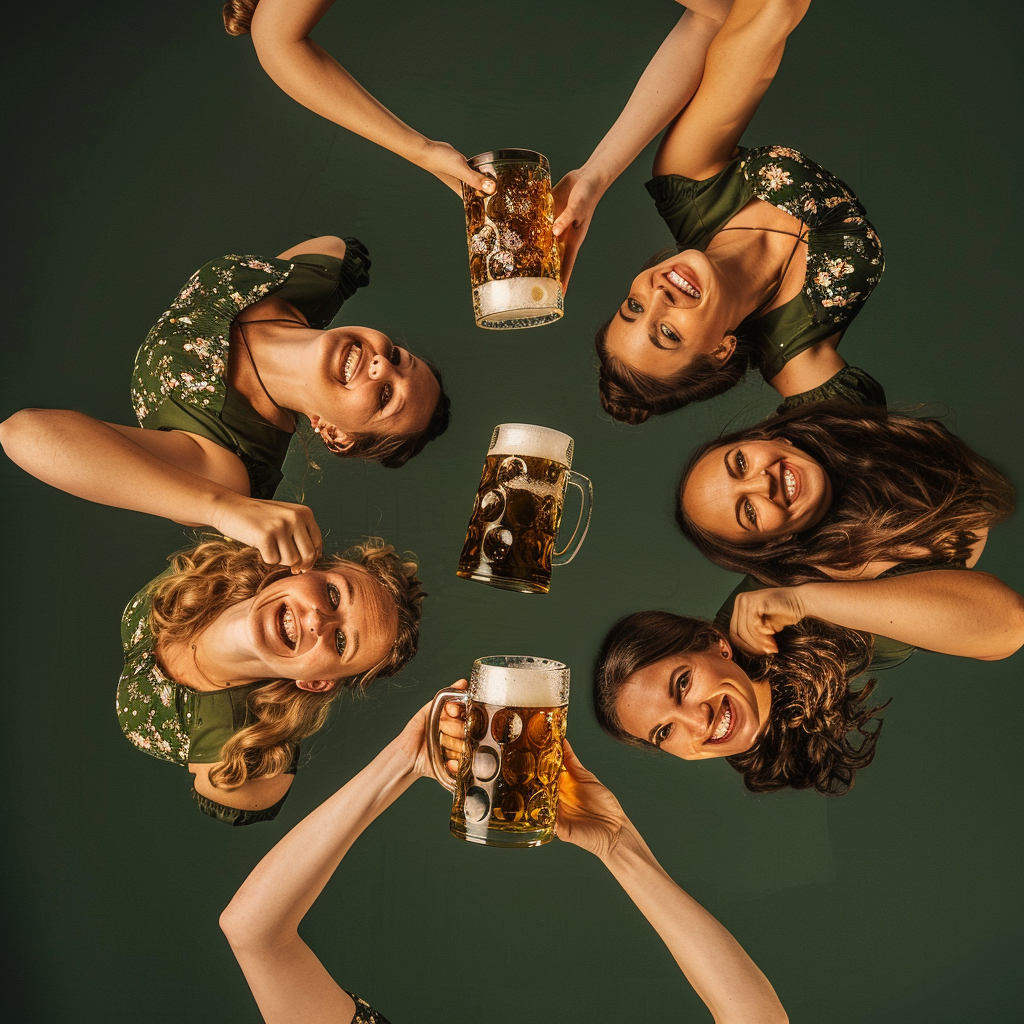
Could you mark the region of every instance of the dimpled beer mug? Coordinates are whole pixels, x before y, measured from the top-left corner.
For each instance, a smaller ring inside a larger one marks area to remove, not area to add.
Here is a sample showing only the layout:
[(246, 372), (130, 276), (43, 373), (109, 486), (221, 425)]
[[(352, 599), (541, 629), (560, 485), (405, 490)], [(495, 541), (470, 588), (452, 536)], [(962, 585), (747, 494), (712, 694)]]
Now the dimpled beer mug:
[[(443, 690), (434, 698), (428, 735), (434, 775), (455, 794), (449, 829), (457, 838), (484, 845), (503, 847), (531, 847), (548, 843), (554, 834), (569, 694), (570, 671), (563, 663), (530, 656), (493, 656), (475, 660), (468, 690)], [(462, 702), (466, 708), (466, 737), (455, 779), (448, 774), (437, 734), (443, 706), (450, 701)]]
[[(503, 589), (527, 593), (549, 593), (552, 566), (570, 562), (582, 544), (589, 526), (592, 502), (592, 481), (571, 470), (573, 442), (569, 436), (553, 429), (529, 424), (511, 423), (497, 425), (493, 432), (456, 575)], [(578, 488), (582, 497), (581, 514), (571, 537), (562, 551), (555, 551), (555, 541), (559, 528), (567, 485)]]
[(563, 297), (560, 279), (560, 258), (553, 230), (554, 210), (549, 163), (542, 154), (526, 149), (503, 149), (471, 157), (468, 164), (496, 180), (496, 190), (490, 197), (463, 185), (474, 314), (479, 327), (491, 329), (513, 329), (537, 326), (553, 322), (563, 316)]

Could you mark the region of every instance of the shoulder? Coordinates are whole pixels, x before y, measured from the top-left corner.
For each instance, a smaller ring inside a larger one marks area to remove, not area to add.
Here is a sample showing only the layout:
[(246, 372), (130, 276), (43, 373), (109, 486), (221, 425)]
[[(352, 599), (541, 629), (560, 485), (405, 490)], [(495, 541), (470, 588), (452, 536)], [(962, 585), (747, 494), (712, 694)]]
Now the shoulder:
[(194, 777), (192, 795), (202, 812), (225, 823), (237, 826), (271, 820), (276, 817), (289, 793), (295, 775), (286, 773), (249, 781), (234, 789), (225, 789), (214, 786), (209, 777), (216, 764), (190, 762), (187, 767)]

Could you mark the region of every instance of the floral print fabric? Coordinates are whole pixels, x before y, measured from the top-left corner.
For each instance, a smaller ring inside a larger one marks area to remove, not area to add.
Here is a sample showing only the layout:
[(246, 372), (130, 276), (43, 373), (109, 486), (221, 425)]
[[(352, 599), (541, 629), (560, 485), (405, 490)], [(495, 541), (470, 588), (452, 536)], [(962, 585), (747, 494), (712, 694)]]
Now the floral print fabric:
[(389, 1024), (389, 1022), (384, 1016), (374, 1009), (366, 1002), (354, 994), (348, 993), (355, 1002), (355, 1012), (350, 1024)]

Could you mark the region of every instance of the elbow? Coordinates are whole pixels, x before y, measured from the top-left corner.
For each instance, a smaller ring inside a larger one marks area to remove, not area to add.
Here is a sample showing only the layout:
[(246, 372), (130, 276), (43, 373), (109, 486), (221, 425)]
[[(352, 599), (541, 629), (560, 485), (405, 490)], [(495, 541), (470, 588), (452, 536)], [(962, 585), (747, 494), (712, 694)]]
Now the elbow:
[(13, 414), (0, 424), (0, 445), (11, 460), (22, 466), (26, 452), (36, 439), (45, 433), (47, 419), (51, 415), (51, 411), (38, 409), (25, 409)]
[(236, 899), (233, 899), (220, 915), (218, 923), (220, 928), (232, 949), (235, 950), (242, 945), (245, 930), (243, 921), (244, 915)]
[(763, 8), (777, 24), (785, 24), (787, 32), (791, 32), (802, 20), (810, 6), (811, 0), (765, 0)]
[(993, 636), (990, 650), (979, 656), (979, 660), (992, 661), (1003, 660), (1012, 656), (1024, 645), (1024, 596), (1009, 590), (1011, 597), (999, 618), (1000, 631)]

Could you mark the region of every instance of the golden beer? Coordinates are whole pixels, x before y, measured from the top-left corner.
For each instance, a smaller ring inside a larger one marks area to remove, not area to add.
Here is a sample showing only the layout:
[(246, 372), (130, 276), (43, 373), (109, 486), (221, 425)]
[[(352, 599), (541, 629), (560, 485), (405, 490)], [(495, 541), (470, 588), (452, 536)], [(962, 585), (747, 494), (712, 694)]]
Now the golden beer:
[[(456, 575), (504, 589), (528, 593), (548, 593), (550, 586), (552, 566), (569, 562), (583, 542), (589, 523), (592, 489), (589, 479), (571, 471), (573, 439), (552, 429), (526, 424), (503, 424), (495, 428), (478, 489)], [(571, 539), (563, 551), (555, 552), (555, 540), (560, 526), (566, 488), (571, 484), (580, 490), (583, 500), (580, 517)]]
[(495, 179), (496, 191), (488, 196), (463, 185), (474, 315), (478, 326), (490, 329), (515, 329), (542, 325), (559, 319), (564, 311), (560, 274), (560, 257), (553, 231), (554, 211), (550, 170), (546, 157), (532, 150), (505, 149), (477, 155), (468, 161), (471, 166)]
[[(569, 669), (560, 663), (526, 656), (497, 656), (476, 661), (468, 691), (445, 690), (435, 698), (435, 710), (451, 699), (466, 703), (466, 737), (457, 775), (451, 787), (455, 793), (449, 829), (457, 838), (485, 845), (508, 847), (531, 847), (546, 843), (553, 839), (568, 706)], [(436, 746), (436, 720), (430, 728), (436, 774), (441, 754)]]

